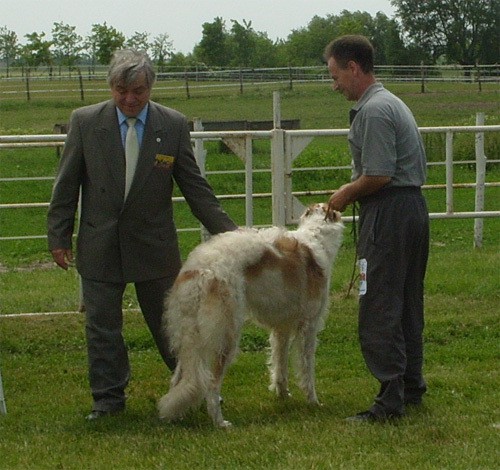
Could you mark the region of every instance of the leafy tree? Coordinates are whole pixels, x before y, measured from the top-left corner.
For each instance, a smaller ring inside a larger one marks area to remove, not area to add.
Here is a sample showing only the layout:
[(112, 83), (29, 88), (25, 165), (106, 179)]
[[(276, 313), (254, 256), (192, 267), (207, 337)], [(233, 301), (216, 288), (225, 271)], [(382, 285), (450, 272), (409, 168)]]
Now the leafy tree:
[(374, 30), (373, 19), (368, 12), (359, 12), (361, 11), (352, 12), (345, 10), (343, 10), (337, 20), (337, 28), (338, 35), (355, 34), (359, 34), (367, 36), (373, 42), (373, 34)]
[(59, 65), (64, 65), (70, 68), (74, 66), (78, 61), (80, 57), (80, 53), (83, 47), (82, 43), (83, 39), (81, 36), (76, 33), (76, 27), (61, 23), (53, 23), (52, 35), (54, 47), (54, 55), (56, 58)]
[(195, 48), (194, 52), (197, 59), (205, 64), (213, 66), (224, 66), (228, 65), (230, 60), (228, 38), (228, 34), (226, 29), (224, 20), (220, 17), (216, 17), (212, 23), (204, 23), (202, 26), (202, 39), (198, 45)]
[(289, 65), (294, 66), (304, 66), (321, 64), (323, 60), (323, 52), (326, 45), (334, 38), (339, 35), (338, 25), (339, 23), (338, 17), (329, 14), (325, 19), (318, 16), (313, 17), (306, 28), (295, 30), (288, 36), (286, 46)]
[(279, 62), (278, 45), (271, 40), (266, 33), (260, 32), (255, 34), (254, 49), (251, 65), (253, 67), (270, 67), (285, 66), (287, 65), (284, 61)]
[(8, 30), (6, 26), (2, 26), (4, 27), (0, 27), (0, 57), (5, 61), (6, 65), (6, 76), (9, 77), (9, 69), (10, 65), (15, 59), (19, 51), (18, 41), (17, 34), (13, 31)]
[(92, 59), (96, 59), (101, 64), (106, 65), (110, 63), (112, 55), (116, 50), (123, 48), (125, 41), (125, 36), (113, 27), (109, 26), (104, 21), (104, 24), (93, 24), (91, 34), (88, 38), (87, 46), (91, 54)]
[(499, 58), (500, 30), (500, 2), (496, 0), (424, 0), (420, 1), (410, 0), (391, 0), (391, 4), (396, 8), (396, 13), (400, 20), (406, 34), (408, 41), (430, 51), (434, 61), (444, 54), (448, 61), (466, 65), (472, 65), (478, 60), (483, 63), (497, 62)]
[(34, 32), (25, 35), (27, 42), (21, 49), (21, 54), (22, 58), (27, 65), (31, 67), (36, 67), (40, 65), (52, 65), (52, 55), (50, 49), (54, 42), (50, 41), (44, 40), (45, 35), (44, 31), (40, 33)]
[(125, 45), (128, 48), (149, 52), (151, 45), (149, 41), (149, 33), (145, 32), (138, 32), (136, 31), (131, 37), (126, 40)]
[(160, 69), (166, 64), (167, 60), (173, 53), (173, 43), (170, 39), (168, 34), (164, 33), (154, 37), (151, 47), (152, 53), (152, 59), (157, 65)]
[(235, 20), (231, 20), (233, 24), (228, 38), (228, 42), (230, 49), (231, 60), (230, 65), (237, 67), (250, 67), (254, 68), (263, 67), (271, 67), (276, 66), (276, 49), (274, 44), (269, 38), (266, 33), (257, 32), (252, 28), (251, 21), (243, 20), (243, 25)]
[(375, 63), (379, 65), (384, 65), (388, 64), (395, 65), (407, 65), (411, 63), (410, 58), (409, 51), (406, 47), (402, 39), (398, 23), (393, 19), (389, 19), (384, 13), (378, 12), (375, 17), (372, 24), (371, 38), (375, 48)]
[(255, 49), (256, 36), (255, 32), (251, 26), (251, 21), (243, 20), (243, 25), (235, 20), (231, 20), (233, 24), (232, 28), (231, 28), (230, 43), (232, 47), (233, 65), (247, 67), (251, 66), (252, 55)]

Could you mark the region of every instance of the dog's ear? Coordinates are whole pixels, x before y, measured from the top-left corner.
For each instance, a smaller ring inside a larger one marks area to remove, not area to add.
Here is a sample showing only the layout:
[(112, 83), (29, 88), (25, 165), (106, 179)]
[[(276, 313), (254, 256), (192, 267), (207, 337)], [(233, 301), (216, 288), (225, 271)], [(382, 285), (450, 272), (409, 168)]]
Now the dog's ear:
[(311, 216), (311, 213), (312, 215), (316, 206), (315, 204), (311, 204), (313, 205), (309, 205), (304, 212), (301, 217), (301, 219), (303, 219)]

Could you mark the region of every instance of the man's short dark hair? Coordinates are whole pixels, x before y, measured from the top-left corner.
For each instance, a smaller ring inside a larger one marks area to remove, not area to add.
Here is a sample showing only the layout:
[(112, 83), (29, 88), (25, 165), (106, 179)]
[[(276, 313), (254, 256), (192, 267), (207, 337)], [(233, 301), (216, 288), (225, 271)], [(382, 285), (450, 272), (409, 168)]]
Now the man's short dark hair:
[(353, 61), (360, 65), (361, 69), (366, 73), (374, 72), (374, 49), (370, 41), (365, 36), (359, 35), (344, 35), (330, 42), (326, 47), (324, 53), (324, 57), (326, 61), (332, 56), (341, 68), (347, 68), (348, 61)]

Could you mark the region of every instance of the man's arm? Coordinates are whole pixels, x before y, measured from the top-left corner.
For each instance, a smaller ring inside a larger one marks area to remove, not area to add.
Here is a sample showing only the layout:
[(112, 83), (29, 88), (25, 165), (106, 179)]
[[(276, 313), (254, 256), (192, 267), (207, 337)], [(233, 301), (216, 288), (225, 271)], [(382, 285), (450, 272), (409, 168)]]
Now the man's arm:
[(335, 210), (343, 212), (347, 206), (363, 197), (376, 192), (391, 181), (391, 177), (387, 176), (370, 176), (362, 175), (359, 178), (352, 182), (342, 186), (330, 197), (328, 205), (328, 211), (329, 213)]

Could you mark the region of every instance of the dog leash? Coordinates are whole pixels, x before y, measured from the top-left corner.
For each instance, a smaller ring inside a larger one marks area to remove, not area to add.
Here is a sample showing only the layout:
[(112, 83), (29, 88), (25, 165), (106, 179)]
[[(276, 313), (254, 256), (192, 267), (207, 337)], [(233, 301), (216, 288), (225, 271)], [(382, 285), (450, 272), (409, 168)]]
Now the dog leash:
[(347, 292), (344, 298), (348, 298), (354, 285), (359, 278), (359, 273), (357, 273), (358, 259), (358, 237), (356, 217), (356, 213), (359, 212), (358, 205), (355, 201), (352, 205), (352, 224), (351, 233), (353, 237), (354, 247), (355, 247), (354, 252), (354, 258), (353, 267), (349, 284)]

